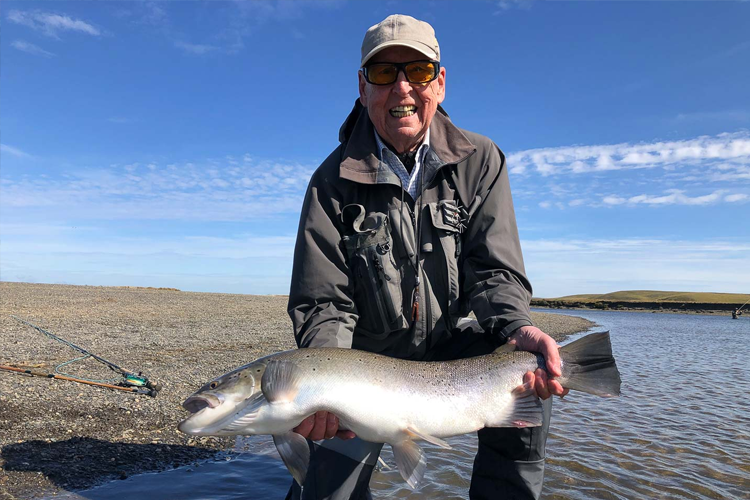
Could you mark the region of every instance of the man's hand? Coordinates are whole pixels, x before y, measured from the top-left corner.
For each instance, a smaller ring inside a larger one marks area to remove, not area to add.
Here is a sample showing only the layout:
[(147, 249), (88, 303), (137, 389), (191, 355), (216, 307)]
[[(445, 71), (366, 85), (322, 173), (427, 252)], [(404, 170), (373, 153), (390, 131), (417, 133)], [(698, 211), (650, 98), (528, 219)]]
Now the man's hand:
[(514, 331), (507, 343), (516, 345), (517, 350), (536, 352), (543, 356), (547, 367), (547, 371), (540, 368), (533, 372), (529, 371), (524, 375), (523, 382), (532, 386), (538, 396), (542, 399), (546, 399), (553, 395), (565, 396), (570, 390), (564, 388), (554, 378), (562, 376), (558, 344), (548, 335), (538, 328), (531, 326), (523, 326)]
[(345, 440), (353, 438), (356, 436), (352, 431), (338, 429), (339, 425), (339, 419), (334, 414), (324, 411), (320, 411), (315, 414), (308, 417), (293, 430), (304, 437), (314, 441), (325, 439), (330, 439), (335, 436)]

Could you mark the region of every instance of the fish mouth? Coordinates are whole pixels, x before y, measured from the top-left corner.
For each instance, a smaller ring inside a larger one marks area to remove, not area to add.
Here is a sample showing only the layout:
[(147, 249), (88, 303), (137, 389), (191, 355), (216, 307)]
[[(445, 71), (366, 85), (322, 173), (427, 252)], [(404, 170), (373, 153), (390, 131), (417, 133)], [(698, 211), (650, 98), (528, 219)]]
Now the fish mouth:
[(211, 394), (195, 394), (185, 400), (182, 405), (189, 412), (194, 414), (206, 408), (217, 408), (222, 402), (221, 398)]

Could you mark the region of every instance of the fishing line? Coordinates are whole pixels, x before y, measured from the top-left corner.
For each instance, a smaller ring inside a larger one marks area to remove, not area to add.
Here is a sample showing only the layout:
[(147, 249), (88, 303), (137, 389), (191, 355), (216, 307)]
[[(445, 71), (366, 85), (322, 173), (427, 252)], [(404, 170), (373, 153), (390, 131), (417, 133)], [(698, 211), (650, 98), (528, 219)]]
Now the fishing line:
[[(32, 376), (43, 377), (69, 381), (131, 392), (148, 395), (154, 397), (161, 388), (160, 384), (150, 380), (140, 372), (136, 373), (122, 368), (116, 364), (54, 334), (21, 318), (11, 315), (11, 317), (21, 323), (33, 328), (49, 338), (59, 342), (83, 354), (83, 356), (61, 363), (55, 367), (54, 373), (48, 373), (38, 372), (27, 369), (0, 365), (0, 369)], [(71, 364), (89, 358), (103, 364), (120, 375), (120, 377), (106, 380), (100, 380), (74, 376), (60, 371), (61, 368)]]

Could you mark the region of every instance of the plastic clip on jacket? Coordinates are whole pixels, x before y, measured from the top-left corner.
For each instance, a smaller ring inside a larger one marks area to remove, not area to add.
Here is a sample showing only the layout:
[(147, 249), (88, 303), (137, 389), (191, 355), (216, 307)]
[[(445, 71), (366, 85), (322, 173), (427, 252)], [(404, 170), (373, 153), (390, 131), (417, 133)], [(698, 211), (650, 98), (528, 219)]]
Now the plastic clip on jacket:
[(414, 293), (414, 298), (412, 308), (412, 321), (419, 321), (419, 287), (420, 285), (419, 281), (419, 277), (417, 277)]

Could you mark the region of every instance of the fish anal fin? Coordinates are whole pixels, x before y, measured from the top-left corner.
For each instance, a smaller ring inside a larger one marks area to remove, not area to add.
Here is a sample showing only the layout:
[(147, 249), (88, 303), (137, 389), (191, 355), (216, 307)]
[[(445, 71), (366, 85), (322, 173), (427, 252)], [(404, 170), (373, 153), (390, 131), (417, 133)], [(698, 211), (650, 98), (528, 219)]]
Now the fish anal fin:
[(391, 444), (393, 454), (398, 470), (402, 477), (412, 489), (416, 489), (422, 480), (426, 469), (426, 461), (422, 448), (411, 439), (407, 439), (397, 444)]
[(272, 360), (268, 363), (261, 380), (261, 387), (266, 399), (271, 403), (287, 403), (292, 401), (296, 396), (299, 391), (299, 387), (300, 369), (293, 363), (288, 361)]
[(452, 449), (452, 447), (445, 441), (441, 439), (421, 432), (412, 426), (408, 426), (406, 429), (407, 433), (412, 439), (416, 438), (421, 439), (428, 442), (446, 449)]
[(534, 427), (542, 425), (543, 410), (541, 402), (530, 384), (524, 384), (511, 391), (511, 401), (506, 409), (494, 419), (486, 423), (486, 427)]
[(310, 457), (310, 451), (307, 439), (295, 432), (291, 431), (281, 435), (273, 435), (273, 441), (285, 465), (297, 483), (301, 486), (303, 485), (307, 474)]

